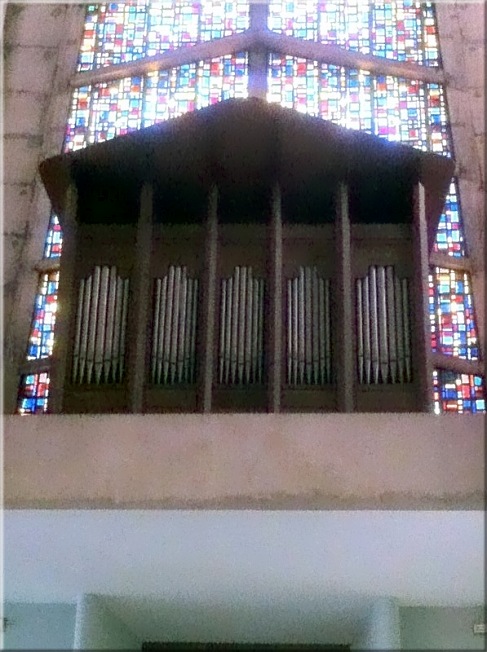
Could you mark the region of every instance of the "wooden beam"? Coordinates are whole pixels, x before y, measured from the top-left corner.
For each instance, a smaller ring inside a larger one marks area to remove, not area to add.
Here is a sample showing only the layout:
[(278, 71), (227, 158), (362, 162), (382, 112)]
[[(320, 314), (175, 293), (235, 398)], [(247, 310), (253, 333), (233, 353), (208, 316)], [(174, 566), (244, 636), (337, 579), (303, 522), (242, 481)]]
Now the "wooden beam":
[(337, 211), (335, 223), (335, 236), (337, 256), (337, 296), (335, 320), (337, 337), (337, 350), (335, 358), (337, 386), (337, 405), (339, 411), (348, 413), (353, 412), (355, 403), (354, 388), (354, 334), (352, 292), (351, 237), (349, 209), (348, 188), (345, 183), (340, 183), (338, 187), (337, 200)]
[(131, 412), (138, 413), (143, 412), (143, 403), (146, 372), (147, 325), (150, 306), (150, 268), (152, 237), (153, 207), (153, 189), (151, 184), (145, 183), (142, 187), (140, 197), (139, 219), (137, 228), (135, 262), (131, 285), (128, 333), (128, 387), (129, 407)]
[(429, 261), (431, 266), (444, 268), (445, 269), (451, 269), (471, 273), (471, 260), (465, 257), (455, 257), (442, 253), (432, 252), (429, 256)]
[(419, 399), (418, 410), (425, 412), (434, 412), (434, 405), (431, 384), (433, 368), (431, 353), (431, 339), (429, 307), (428, 299), (429, 293), (429, 270), (428, 243), (425, 202), (425, 188), (420, 182), (414, 187), (413, 206), (413, 250), (414, 268), (412, 302), (414, 308), (412, 330), (412, 336), (413, 373), (419, 392)]
[(283, 279), (283, 248), (282, 231), (281, 192), (279, 186), (276, 182), (272, 190), (271, 216), (269, 238), (269, 280), (267, 324), (268, 376), (268, 411), (277, 414), (281, 409), (281, 401), (283, 353), (282, 339), (283, 335), (282, 329), (283, 315), (282, 289)]
[(76, 304), (77, 290), (76, 282), (77, 236), (78, 229), (76, 219), (78, 207), (78, 192), (73, 180), (66, 190), (64, 216), (65, 214), (65, 223), (63, 229), (63, 253), (60, 264), (58, 294), (58, 308), (56, 314), (56, 334), (51, 363), (48, 413), (62, 413), (64, 404), (64, 389), (67, 382), (67, 375), (69, 367), (68, 356), (72, 353), (70, 345), (73, 316)]
[(198, 348), (199, 354), (198, 384), (199, 404), (200, 412), (212, 412), (212, 396), (214, 372), (215, 348), (215, 323), (217, 308), (217, 277), (218, 233), (218, 189), (215, 184), (209, 192), (206, 228), (205, 259), (204, 276), (202, 286), (201, 309), (200, 313), (201, 335)]
[(432, 366), (435, 369), (442, 369), (452, 371), (456, 373), (463, 374), (485, 376), (485, 365), (484, 361), (476, 360), (478, 361), (462, 359), (454, 356), (449, 356), (436, 352), (431, 354)]

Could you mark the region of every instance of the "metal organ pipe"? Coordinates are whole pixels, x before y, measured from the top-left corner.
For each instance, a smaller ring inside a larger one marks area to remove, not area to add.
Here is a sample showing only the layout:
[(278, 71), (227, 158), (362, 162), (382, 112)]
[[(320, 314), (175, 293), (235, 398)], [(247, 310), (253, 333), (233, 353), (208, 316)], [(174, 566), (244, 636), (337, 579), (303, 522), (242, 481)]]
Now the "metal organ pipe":
[(366, 277), (356, 280), (357, 324), (357, 354), (358, 376), (360, 383), (384, 383), (407, 382), (411, 381), (411, 356), (410, 345), (408, 279), (398, 279), (392, 266), (371, 266)]
[(167, 274), (161, 279), (155, 279), (154, 324), (151, 359), (152, 363), (151, 377), (155, 384), (170, 384), (194, 382), (195, 364), (194, 366), (197, 299), (197, 280), (188, 278), (186, 266), (170, 266)]
[(120, 381), (123, 375), (124, 343), (128, 305), (128, 279), (124, 280), (117, 276), (116, 267), (96, 266), (88, 279), (80, 279), (74, 341), (72, 383), (99, 384), (103, 382)]
[(287, 366), (288, 371), (287, 382), (292, 385), (317, 385), (329, 382), (331, 371), (330, 313), (329, 298), (329, 280), (318, 277), (317, 267), (300, 267), (296, 277), (287, 281), (287, 316), (288, 342), (287, 353), (288, 357)]

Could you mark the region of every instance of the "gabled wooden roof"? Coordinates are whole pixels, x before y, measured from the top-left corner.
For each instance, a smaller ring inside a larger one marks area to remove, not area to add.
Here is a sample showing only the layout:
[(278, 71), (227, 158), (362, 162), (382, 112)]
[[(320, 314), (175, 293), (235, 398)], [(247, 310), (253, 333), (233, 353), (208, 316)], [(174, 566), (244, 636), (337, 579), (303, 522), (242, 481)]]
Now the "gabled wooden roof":
[(186, 187), (208, 189), (212, 183), (241, 190), (278, 181), (287, 193), (311, 192), (313, 188), (329, 186), (342, 179), (349, 183), (357, 204), (385, 206), (392, 196), (406, 192), (419, 180), (425, 185), (429, 244), (433, 246), (439, 219), (454, 170), (454, 162), (448, 158), (395, 143), (361, 132), (340, 127), (330, 122), (251, 97), (244, 100), (229, 100), (102, 143), (94, 144), (76, 152), (57, 156), (43, 161), (40, 166), (41, 176), (54, 208), (63, 223), (64, 197), (71, 179), (77, 183), (80, 194), (104, 186), (120, 196), (131, 196), (138, 191), (142, 182), (173, 183), (180, 189)]

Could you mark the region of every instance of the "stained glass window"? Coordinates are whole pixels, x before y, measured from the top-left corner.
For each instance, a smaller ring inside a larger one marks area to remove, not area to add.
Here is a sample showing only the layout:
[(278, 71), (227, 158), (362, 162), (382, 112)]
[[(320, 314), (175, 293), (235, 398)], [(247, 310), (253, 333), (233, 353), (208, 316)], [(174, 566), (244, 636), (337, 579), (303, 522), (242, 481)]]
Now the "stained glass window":
[(48, 372), (40, 372), (42, 373), (29, 374), (22, 377), (19, 393), (18, 409), (18, 413), (22, 415), (39, 414), (45, 413), (47, 410), (49, 390), (49, 382), (50, 380)]
[(451, 371), (441, 370), (436, 370), (433, 374), (434, 397), (435, 411), (438, 414), (445, 412), (456, 413), (481, 413), (485, 412), (485, 395), (484, 380), (480, 376), (463, 374), (456, 373)]
[(60, 257), (62, 250), (62, 230), (57, 216), (53, 213), (51, 213), (45, 245), (44, 254), (44, 258), (55, 258)]
[(405, 0), (396, 3), (389, 0), (371, 2), (367, 0), (337, 0), (333, 1), (313, 0), (271, 0), (270, 5), (268, 25), (272, 30), (303, 39), (316, 40), (323, 43), (337, 45), (353, 51), (429, 66), (439, 66), (439, 49), (433, 9), (431, 3), (420, 4), (411, 0)]
[(56, 317), (57, 303), (57, 297), (59, 274), (58, 270), (42, 274), (41, 273), (38, 291), (35, 302), (33, 320), (28, 346), (27, 359), (31, 360), (45, 358), (52, 354), (54, 339), (54, 329)]
[(429, 284), (429, 300), (433, 350), (448, 355), (471, 360), (478, 360), (479, 356), (478, 340), (474, 317), (473, 302), (469, 275), (464, 272), (439, 268), (435, 268), (434, 273), (430, 275)]
[(247, 55), (243, 54), (229, 55), (206, 62), (190, 64), (169, 70), (150, 73), (145, 77), (133, 77), (76, 89), (73, 96), (71, 113), (68, 122), (64, 151), (73, 151), (95, 142), (100, 142), (163, 121), (226, 99), (237, 97), (242, 98), (247, 97), (248, 87)]
[(249, 5), (247, 0), (201, 0), (197, 2), (190, 0), (132, 0), (128, 2), (103, 4), (99, 5), (93, 4), (88, 6), (84, 30), (77, 69), (81, 72), (104, 66), (128, 62), (144, 57), (151, 56), (186, 45), (193, 45), (199, 42), (224, 37), (247, 29), (249, 25)]
[[(299, 111), (324, 118), (345, 127), (367, 131), (387, 139), (448, 156), (454, 155), (444, 91), (441, 85), (369, 73), (271, 53), (268, 72), (268, 100)], [(175, 68), (77, 88), (73, 94), (64, 147), (64, 151), (73, 151), (232, 97), (245, 98), (248, 92), (248, 59), (247, 52)], [(79, 72), (128, 62), (243, 31), (249, 27), (249, 0), (130, 0), (126, 2), (88, 5), (78, 63)], [(359, 0), (270, 0), (268, 26), (274, 31), (389, 59), (433, 67), (440, 66), (440, 55), (433, 4), (404, 0), (398, 2)], [(467, 276), (447, 270), (437, 270), (429, 283), (433, 350), (473, 360), (479, 356), (471, 293)], [(28, 359), (43, 358), (51, 354), (55, 319), (57, 275), (53, 272), (41, 277), (28, 353)], [(437, 232), (435, 251), (455, 257), (466, 256), (457, 181), (453, 179)], [(44, 254), (46, 258), (59, 257), (62, 246), (62, 231), (56, 216), (52, 214)]]

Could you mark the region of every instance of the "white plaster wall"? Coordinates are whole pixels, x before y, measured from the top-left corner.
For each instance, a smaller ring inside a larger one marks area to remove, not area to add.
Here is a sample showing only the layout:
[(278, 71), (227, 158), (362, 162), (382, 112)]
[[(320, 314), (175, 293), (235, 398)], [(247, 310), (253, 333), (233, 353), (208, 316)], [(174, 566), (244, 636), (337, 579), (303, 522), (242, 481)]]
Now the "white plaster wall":
[(20, 603), (6, 602), (3, 606), (4, 617), (8, 619), (9, 623), (4, 635), (4, 649), (20, 649), (24, 650), (43, 649), (53, 650), (57, 649), (64, 650), (71, 649), (73, 645), (76, 608), (75, 604), (57, 603)]
[(97, 595), (88, 594), (80, 597), (77, 604), (76, 613), (76, 619), (73, 649), (90, 650), (133, 650), (140, 649), (142, 643), (125, 624), (106, 607)]
[(402, 649), (409, 650), (426, 650), (430, 649), (443, 650), (485, 650), (486, 636), (473, 634), (473, 624), (485, 622), (485, 607), (480, 605), (475, 607), (463, 608), (433, 607), (404, 607), (400, 608)]

